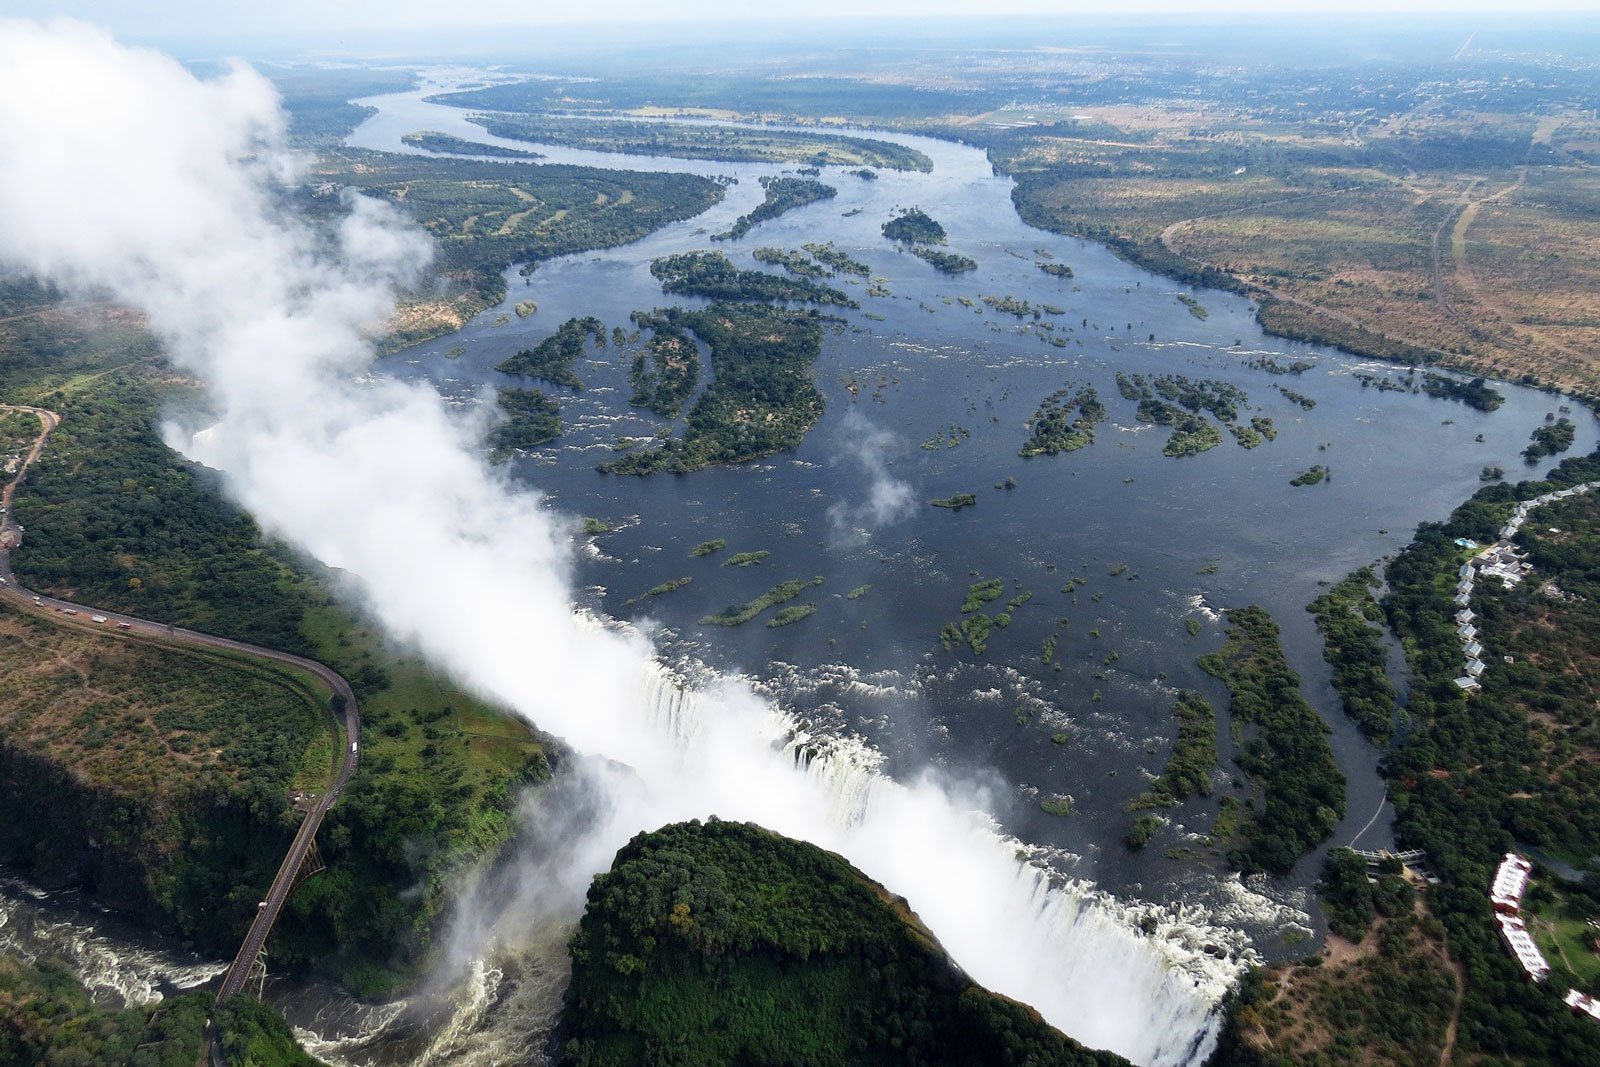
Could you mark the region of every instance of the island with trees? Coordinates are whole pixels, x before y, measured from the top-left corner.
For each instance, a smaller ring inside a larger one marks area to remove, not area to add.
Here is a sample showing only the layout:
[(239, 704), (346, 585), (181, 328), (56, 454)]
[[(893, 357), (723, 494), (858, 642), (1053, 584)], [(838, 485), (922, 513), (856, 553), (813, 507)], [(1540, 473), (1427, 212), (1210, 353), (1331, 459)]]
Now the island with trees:
[(738, 463), (794, 447), (822, 415), (823, 401), (810, 376), (810, 366), (820, 351), (822, 334), (820, 317), (813, 311), (793, 311), (760, 304), (716, 303), (702, 310), (671, 308), (652, 313), (652, 320), (694, 335), (708, 345), (712, 379), (688, 413), (682, 437), (669, 437), (656, 449), (632, 451), (599, 467), (604, 473), (647, 474), (662, 470), (683, 473), (714, 465)]
[(1252, 781), (1256, 797), (1229, 858), (1240, 870), (1286, 875), (1297, 859), (1328, 836), (1344, 814), (1346, 782), (1327, 740), (1328, 728), (1299, 692), (1300, 676), (1289, 667), (1281, 647), (1279, 628), (1262, 607), (1229, 609), (1227, 639), (1222, 650), (1199, 659), (1200, 668), (1222, 680), (1230, 692), (1230, 713), (1247, 731), (1235, 761)]
[(469, 115), (468, 120), (500, 138), (604, 152), (737, 162), (763, 162), (875, 167), (895, 171), (929, 171), (932, 165), (925, 153), (887, 141), (839, 134), (785, 131), (746, 126), (706, 125), (624, 119), (595, 119), (554, 115), (494, 113)]
[(524, 159), (529, 160), (546, 158), (541, 153), (504, 146), (472, 141), (449, 134), (436, 131), (422, 131), (403, 135), (400, 140), (408, 146), (439, 154), (478, 156), (513, 159)]
[(758, 224), (776, 218), (789, 211), (814, 203), (835, 197), (838, 190), (834, 187), (811, 179), (763, 176), (759, 180), (765, 195), (762, 203), (735, 221), (728, 230), (712, 235), (712, 240), (719, 241), (741, 238)]
[(762, 271), (738, 269), (720, 252), (701, 251), (661, 257), (651, 263), (650, 272), (662, 282), (663, 291), (670, 294), (706, 297), (715, 300), (751, 300), (811, 303), (859, 309), (859, 303), (840, 290), (801, 278), (791, 278)]

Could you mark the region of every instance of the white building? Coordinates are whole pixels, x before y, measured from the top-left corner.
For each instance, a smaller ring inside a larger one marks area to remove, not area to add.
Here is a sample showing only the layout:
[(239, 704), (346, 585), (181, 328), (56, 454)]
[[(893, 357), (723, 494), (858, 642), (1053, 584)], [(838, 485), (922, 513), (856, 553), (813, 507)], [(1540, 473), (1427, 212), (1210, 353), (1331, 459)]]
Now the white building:
[(1512, 953), (1528, 978), (1535, 982), (1543, 982), (1548, 976), (1551, 968), (1520, 918), (1504, 915), (1496, 915), (1502, 939)]
[(1490, 899), (1496, 910), (1514, 914), (1520, 910), (1521, 901), (1531, 876), (1532, 866), (1528, 860), (1514, 853), (1507, 852), (1496, 870), (1491, 887)]

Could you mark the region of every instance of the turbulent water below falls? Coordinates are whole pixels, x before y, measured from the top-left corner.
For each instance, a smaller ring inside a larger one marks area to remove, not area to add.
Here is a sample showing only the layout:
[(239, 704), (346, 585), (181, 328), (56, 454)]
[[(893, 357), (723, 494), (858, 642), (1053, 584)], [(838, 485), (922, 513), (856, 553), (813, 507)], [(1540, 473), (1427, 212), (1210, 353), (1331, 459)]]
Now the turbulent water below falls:
[[(1193, 664), (1220, 639), (1220, 608), (1259, 602), (1272, 612), (1350, 780), (1350, 807), (1335, 842), (1372, 823), (1362, 844), (1381, 844), (1389, 833), (1374, 752), (1339, 712), (1305, 604), (1329, 581), (1404, 545), (1418, 521), (1441, 518), (1476, 487), (1481, 466), (1523, 469), (1517, 453), (1556, 400), (1515, 386), (1492, 415), (1409, 393), (1363, 388), (1357, 374), (1394, 375), (1394, 369), (1262, 336), (1246, 300), (1202, 290), (1203, 320), (1174, 297), (1192, 292), (1121, 262), (1099, 247), (1026, 227), (981, 151), (926, 138), (873, 133), (926, 152), (935, 169), (865, 181), (825, 167), (839, 196), (758, 226), (745, 240), (712, 245), (707, 238), (760, 201), (759, 179), (791, 168), (616, 155), (540, 146), (550, 162), (734, 176), (725, 203), (625, 248), (548, 261), (529, 279), (508, 271), (509, 298), (458, 333), (390, 358), (381, 369), (434, 383), (451, 404), (478, 406), (500, 360), (581, 314), (622, 326), (631, 311), (670, 303), (647, 270), (652, 257), (714, 246), (745, 267), (755, 246), (831, 241), (885, 279), (886, 298), (836, 278), (864, 307), (826, 341), (815, 372), (828, 412), (793, 454), (681, 478), (601, 478), (593, 470), (619, 435), (650, 437), (665, 423), (627, 405), (626, 360), (598, 352), (577, 367), (588, 389), (562, 398), (568, 430), (557, 446), (513, 462), (512, 474), (566, 512), (606, 518), (618, 531), (588, 543), (576, 569), (586, 611), (649, 631), (673, 670), (642, 664), (635, 715), (645, 757), (630, 768), (578, 759), (527, 810), (517, 848), (464, 894), (436, 981), (402, 1002), (362, 1006), (320, 985), (273, 980), (267, 988), (314, 1053), (336, 1064), (537, 1064), (566, 978), (564, 943), (590, 878), (633, 833), (686, 817), (747, 818), (834, 849), (903, 896), (978, 982), (1032, 1004), (1074, 1038), (1161, 1067), (1199, 1063), (1214, 1043), (1219, 999), (1250, 960), (1292, 952), (1315, 928), (1304, 908), (1316, 858), (1279, 884), (1228, 877), (1201, 848), (1210, 813), (1198, 805), (1177, 809), (1159, 841), (1138, 854), (1122, 848), (1127, 804), (1160, 769), (1173, 734), (1170, 704), (1178, 687), (1200, 688), (1218, 708), (1227, 767), (1226, 695)], [(1219, 378), (1249, 392), (1248, 408), (1274, 419), (1279, 438), (1252, 451), (1226, 443), (1190, 460), (1162, 456), (1163, 435), (1119, 406), (1116, 372)], [(199, 975), (101, 929), (93, 916), (83, 935), (49, 942), (93, 983), (135, 998)], [(439, 74), (421, 91), (367, 99), (378, 111), (349, 138), (353, 146), (403, 152), (402, 135), (428, 129), (513, 147), (423, 97), (481, 73)], [(1112, 413), (1089, 449), (1025, 461), (1016, 454), (1038, 401), (1068, 384), (1093, 384)], [(936, 635), (980, 575), (1034, 595), (981, 661), (941, 652)], [(798, 626), (706, 630), (697, 619), (796, 575), (825, 575), (816, 614)], [(951, 250), (979, 260), (976, 272), (949, 279), (883, 241), (877, 227), (897, 208), (917, 204), (946, 225)], [(773, 558), (747, 570), (689, 558), (688, 546), (717, 537)], [(983, 307), (985, 294), (1061, 306), (1049, 329)], [(904, 486), (914, 506), (884, 522), (868, 521), (883, 481)], [(695, 584), (632, 608), (622, 600), (691, 572)], [(10, 888), (0, 946), (18, 935), (26, 894)], [(957, 491), (978, 491), (979, 506), (954, 515), (925, 502)], [(1337, 478), (1311, 490), (1290, 487), (1292, 475), (1325, 462)], [(1042, 814), (1044, 796), (1070, 797), (1071, 817)], [(1071, 282), (1038, 270), (1045, 259), (1073, 266)], [(1040, 645), (1053, 633), (1059, 670), (1041, 664)], [(1594, 426), (1580, 420), (1575, 449), (1593, 448)], [(508, 313), (524, 298), (540, 307), (526, 320)], [(1315, 397), (1307, 409), (1278, 387)], [(1290, 377), (1268, 367), (1309, 364)], [(1013, 476), (1015, 492), (988, 490)]]

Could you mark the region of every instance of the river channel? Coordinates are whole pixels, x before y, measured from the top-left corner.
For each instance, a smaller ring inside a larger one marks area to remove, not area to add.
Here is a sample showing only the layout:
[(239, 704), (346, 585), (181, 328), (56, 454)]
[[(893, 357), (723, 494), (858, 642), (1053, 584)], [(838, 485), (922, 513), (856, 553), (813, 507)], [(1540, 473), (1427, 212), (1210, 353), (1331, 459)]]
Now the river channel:
[[(627, 170), (688, 171), (734, 179), (722, 204), (625, 247), (547, 261), (528, 277), (508, 270), (509, 297), (458, 332), (385, 358), (378, 372), (428, 381), (463, 409), (491, 403), (493, 386), (519, 384), (494, 366), (548, 336), (569, 316), (591, 316), (631, 331), (631, 311), (704, 302), (664, 295), (648, 264), (661, 255), (715, 248), (749, 268), (753, 248), (827, 242), (870, 266), (882, 296), (864, 279), (831, 279), (863, 305), (827, 333), (813, 372), (827, 411), (794, 451), (734, 467), (635, 479), (597, 473), (621, 436), (647, 438), (676, 423), (628, 405), (631, 350), (591, 349), (575, 368), (586, 389), (560, 395), (567, 430), (552, 446), (512, 459), (508, 473), (565, 513), (604, 520), (615, 532), (581, 540), (575, 571), (582, 606), (649, 629), (667, 661), (743, 675), (814, 729), (861, 740), (883, 755), (887, 773), (908, 778), (927, 768), (984, 784), (998, 826), (1048, 856), (1056, 869), (1128, 901), (1194, 909), (1195, 922), (1244, 932), (1265, 959), (1301, 952), (1318, 925), (1306, 901), (1321, 856), (1308, 856), (1287, 880), (1240, 883), (1202, 841), (1232, 772), (1226, 692), (1194, 663), (1222, 643), (1222, 609), (1259, 603), (1276, 618), (1305, 696), (1323, 716), (1350, 786), (1347, 815), (1329, 843), (1393, 844), (1376, 751), (1341, 713), (1307, 605), (1326, 584), (1404, 547), (1418, 522), (1440, 519), (1477, 488), (1485, 465), (1533, 476), (1518, 454), (1560, 398), (1498, 383), (1506, 402), (1491, 414), (1415, 392), (1372, 389), (1358, 374), (1402, 379), (1402, 369), (1263, 335), (1245, 298), (1190, 288), (1132, 266), (1097, 245), (1026, 226), (983, 152), (954, 142), (880, 131), (850, 131), (918, 148), (934, 162), (931, 173), (881, 171), (878, 181), (823, 167), (838, 195), (759, 225), (740, 241), (709, 240), (761, 200), (759, 179), (794, 167), (633, 156), (536, 145), (548, 162)], [(1219, 379), (1247, 392), (1246, 414), (1271, 417), (1277, 438), (1248, 450), (1229, 440), (1195, 457), (1163, 456), (1166, 430), (1138, 422), (1115, 382), (1116, 373)], [(1176, 733), (1171, 703), (1181, 688), (1199, 689), (1218, 710), (1223, 757), (1215, 797), (1179, 807), (1146, 849), (1126, 849), (1127, 805), (1161, 769)], [(411, 153), (400, 137), (426, 129), (518, 149), (467, 121), (468, 112), (425, 99), (483, 72), (439, 71), (418, 90), (360, 101), (378, 110), (348, 138), (353, 147)], [(1046, 396), (1066, 387), (1094, 386), (1110, 414), (1090, 446), (1061, 456), (1018, 457), (1031, 415)], [(1017, 604), (982, 656), (940, 646), (940, 626), (957, 620), (969, 584), (997, 578)], [(952, 278), (896, 248), (879, 229), (898, 208), (921, 207), (947, 229), (948, 250), (975, 258), (978, 269)], [(817, 611), (792, 626), (709, 627), (698, 620), (791, 578), (823, 579), (803, 596)], [(310, 1029), (328, 1012), (323, 992), (283, 987), (291, 1018)], [(316, 1051), (351, 1062), (396, 1062), (377, 1042), (328, 1040)], [(1035, 321), (985, 306), (985, 295), (1062, 308)], [(1579, 414), (1574, 453), (1596, 447), (1595, 421)], [(1290, 479), (1318, 463), (1333, 472), (1325, 483), (1295, 488)], [(927, 502), (967, 491), (977, 504), (955, 512)], [(770, 552), (757, 566), (724, 566), (732, 552)], [(691, 558), (693, 545), (725, 539), (721, 553)], [(1042, 273), (1039, 261), (1070, 265), (1069, 280)], [(1046, 814), (1047, 798), (1070, 798), (1070, 814)], [(690, 584), (655, 597), (645, 591), (687, 576)], [(525, 299), (539, 305), (526, 319), (512, 312)]]

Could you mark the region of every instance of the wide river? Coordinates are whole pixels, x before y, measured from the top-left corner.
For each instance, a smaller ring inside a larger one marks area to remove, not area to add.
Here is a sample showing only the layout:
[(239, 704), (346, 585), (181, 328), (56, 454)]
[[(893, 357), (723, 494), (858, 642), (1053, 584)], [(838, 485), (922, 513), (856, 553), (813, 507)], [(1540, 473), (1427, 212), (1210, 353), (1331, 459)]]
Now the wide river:
[[(1198, 924), (1243, 932), (1265, 958), (1301, 952), (1318, 922), (1303, 912), (1321, 854), (1306, 858), (1288, 880), (1239, 882), (1202, 840), (1233, 772), (1226, 692), (1194, 664), (1222, 641), (1221, 609), (1259, 603), (1276, 618), (1305, 696), (1325, 718), (1350, 787), (1347, 815), (1329, 843), (1393, 844), (1376, 751), (1341, 713), (1307, 605), (1325, 584), (1404, 547), (1418, 522), (1440, 519), (1477, 488), (1485, 465), (1531, 476), (1519, 453), (1560, 399), (1531, 389), (1497, 384), (1506, 402), (1492, 414), (1418, 394), (1365, 387), (1358, 372), (1401, 380), (1401, 369), (1263, 335), (1245, 298), (1186, 287), (1126, 264), (1101, 247), (1024, 225), (982, 151), (937, 139), (866, 131), (926, 153), (932, 173), (881, 172), (877, 182), (825, 167), (838, 196), (759, 225), (738, 242), (708, 239), (761, 200), (758, 178), (794, 168), (589, 152), (538, 145), (549, 161), (614, 169), (684, 171), (737, 178), (721, 205), (623, 248), (544, 262), (529, 278), (509, 270), (509, 298), (457, 333), (386, 358), (382, 372), (427, 379), (460, 405), (481, 405), (496, 385), (518, 384), (493, 367), (577, 315), (631, 330), (630, 311), (701, 301), (666, 297), (647, 268), (657, 256), (712, 247), (749, 267), (753, 248), (827, 241), (870, 266), (885, 295), (867, 295), (867, 280), (833, 278), (863, 305), (827, 334), (813, 372), (827, 411), (795, 451), (731, 468), (633, 479), (596, 473), (620, 436), (649, 437), (673, 423), (627, 405), (629, 349), (592, 350), (576, 367), (585, 391), (561, 396), (568, 428), (554, 445), (511, 461), (511, 474), (567, 513), (601, 519), (617, 529), (582, 544), (576, 571), (585, 606), (652, 628), (666, 657), (745, 675), (818, 730), (858, 737), (885, 755), (888, 772), (908, 776), (927, 766), (986, 784), (995, 819), (1070, 877), (1089, 880), (1122, 899), (1185, 908)], [(1114, 383), (1117, 372), (1221, 379), (1247, 392), (1246, 415), (1270, 416), (1278, 437), (1251, 450), (1225, 442), (1194, 458), (1164, 457), (1165, 429), (1139, 423)], [(1187, 803), (1142, 851), (1126, 849), (1127, 805), (1161, 769), (1176, 732), (1171, 703), (1179, 688), (1200, 689), (1218, 709), (1223, 756), (1215, 797)], [(425, 97), (480, 74), (438, 71), (421, 90), (363, 100), (379, 110), (349, 137), (352, 146), (407, 153), (401, 136), (426, 129), (515, 148)], [(1019, 458), (1029, 419), (1043, 398), (1067, 386), (1093, 385), (1111, 414), (1088, 448), (1055, 457)], [(957, 620), (969, 583), (1001, 578), (1007, 599), (1030, 593), (981, 656), (940, 647), (940, 626)], [(787, 628), (703, 626), (697, 620), (792, 577), (824, 579), (801, 597), (816, 613)], [(976, 271), (948, 278), (884, 239), (879, 228), (898, 208), (919, 206), (946, 227), (949, 249), (977, 260)], [(354, 1061), (394, 1060), (380, 1041), (326, 1042), (318, 1051)], [(986, 307), (984, 295), (1064, 308), (1036, 323)], [(290, 998), (301, 1024), (326, 1010), (322, 993), (302, 988)], [(1579, 412), (1574, 453), (1596, 447), (1595, 421)], [(1317, 463), (1333, 471), (1324, 484), (1294, 488), (1290, 479)], [(974, 491), (977, 505), (954, 513), (927, 501)], [(759, 565), (734, 569), (723, 560), (741, 550), (770, 552)], [(728, 542), (721, 553), (691, 559), (691, 547), (714, 538)], [(664, 582), (689, 577), (682, 589), (625, 603)], [(1070, 815), (1046, 814), (1040, 800), (1070, 797)], [(1039, 261), (1071, 265), (1071, 280), (1043, 274)], [(489, 1027), (483, 1004), (457, 1030)], [(532, 299), (538, 312), (521, 319), (511, 306)], [(1309, 409), (1281, 394), (1280, 386), (1314, 400)], [(1268, 372), (1298, 362), (1312, 365), (1298, 375)], [(364, 1024), (349, 1017), (335, 1028), (354, 1035)], [(1041, 654), (1054, 634), (1054, 663)]]
[[(866, 280), (833, 278), (863, 305), (825, 339), (814, 373), (828, 410), (795, 451), (731, 468), (635, 479), (597, 474), (619, 436), (648, 437), (672, 423), (628, 405), (627, 354), (608, 347), (577, 366), (586, 390), (561, 396), (569, 428), (554, 446), (513, 462), (515, 476), (548, 495), (553, 506), (619, 526), (585, 553), (579, 575), (604, 612), (665, 626), (663, 647), (769, 681), (779, 697), (807, 715), (864, 735), (906, 771), (928, 762), (1005, 783), (1000, 819), (1022, 838), (1059, 846), (1104, 888), (1157, 898), (1183, 892), (1198, 859), (1167, 856), (1185, 837), (1176, 827), (1136, 854), (1122, 848), (1127, 804), (1161, 768), (1175, 732), (1171, 697), (1180, 686), (1202, 690), (1220, 711), (1227, 746), (1226, 694), (1194, 661), (1220, 645), (1219, 609), (1259, 603), (1277, 619), (1306, 697), (1324, 715), (1351, 785), (1348, 815), (1332, 841), (1345, 844), (1372, 819), (1383, 793), (1375, 751), (1341, 713), (1307, 606), (1323, 585), (1405, 546), (1418, 522), (1440, 519), (1478, 487), (1486, 464), (1520, 478), (1535, 473), (1518, 455), (1560, 399), (1532, 389), (1497, 384), (1507, 400), (1492, 414), (1420, 394), (1364, 387), (1357, 372), (1400, 378), (1400, 369), (1263, 335), (1245, 298), (1189, 288), (1124, 263), (1099, 246), (1026, 226), (982, 151), (940, 139), (852, 130), (917, 148), (933, 161), (932, 173), (890, 173), (868, 183), (837, 167), (823, 171), (839, 195), (760, 225), (738, 242), (709, 239), (761, 199), (757, 178), (794, 168), (623, 155), (536, 145), (549, 161), (619, 169), (690, 171), (738, 178), (722, 205), (620, 249), (545, 262), (528, 279), (509, 271), (510, 296), (460, 332), (390, 358), (391, 374), (425, 376), (463, 404), (480, 404), (488, 386), (519, 384), (493, 367), (572, 316), (592, 315), (631, 331), (630, 311), (704, 302), (664, 295), (647, 267), (658, 255), (717, 248), (745, 267), (754, 248), (828, 242), (869, 265), (892, 295), (868, 297)], [(1114, 383), (1117, 372), (1221, 379), (1248, 392), (1248, 413), (1271, 416), (1278, 438), (1248, 451), (1230, 440), (1194, 458), (1164, 457), (1165, 429), (1139, 423)], [(403, 134), (428, 129), (515, 148), (528, 144), (490, 137), (460, 109), (427, 103), (439, 85), (362, 102), (381, 109), (349, 138), (358, 147), (404, 152)], [(1029, 419), (1042, 399), (1067, 385), (1093, 385), (1112, 415), (1088, 448), (1055, 457), (1019, 458)], [(1006, 597), (1033, 592), (981, 656), (941, 650), (938, 634), (979, 578), (1002, 578)], [(815, 615), (787, 628), (700, 626), (697, 620), (790, 578), (820, 576)], [(948, 249), (976, 259), (978, 270), (949, 278), (885, 240), (879, 227), (898, 208), (920, 206), (948, 230)], [(1062, 307), (1053, 334), (981, 303), (986, 294)], [(1183, 830), (1205, 831), (1215, 800), (1178, 810)], [(970, 490), (979, 502), (959, 513), (928, 506), (928, 500)], [(1044, 815), (1037, 795), (1070, 794), (1072, 816)], [(1294, 488), (1290, 479), (1317, 463), (1333, 471), (1325, 484)], [(1580, 412), (1574, 453), (1595, 447), (1595, 423)], [(1391, 843), (1387, 817), (1360, 837), (1369, 848)], [(770, 551), (759, 567), (723, 566), (738, 551)], [(694, 578), (680, 590), (626, 604), (660, 582)], [(719, 537), (729, 546), (717, 556), (690, 558), (692, 546)], [(1262, 361), (1315, 364), (1298, 376), (1262, 370)], [(1043, 274), (1039, 260), (1071, 265), (1068, 281)], [(1040, 656), (1048, 635), (1058, 634), (1054, 670)], [(1321, 860), (1308, 860), (1292, 881), (1308, 885)], [(511, 305), (531, 298), (538, 313), (518, 319)], [(1280, 386), (1316, 401), (1309, 410), (1280, 394)], [(1198, 299), (1203, 320), (1176, 297)], [(1088, 580), (1063, 594), (1069, 576)]]

